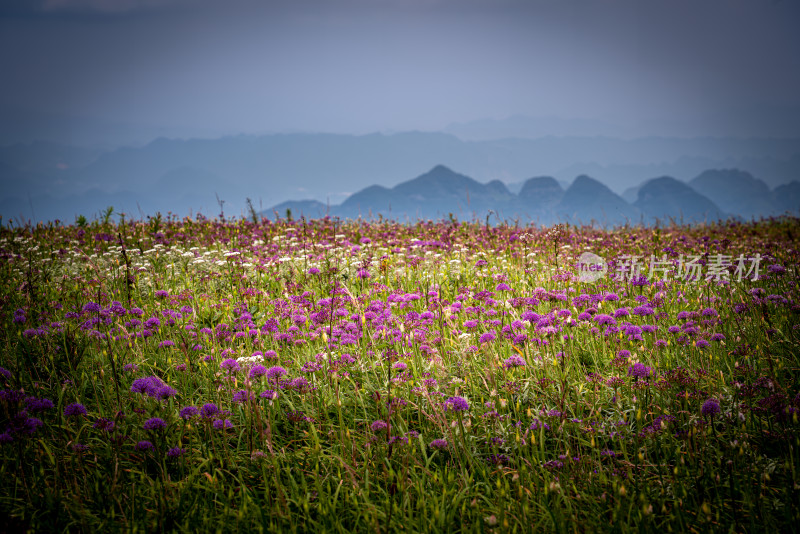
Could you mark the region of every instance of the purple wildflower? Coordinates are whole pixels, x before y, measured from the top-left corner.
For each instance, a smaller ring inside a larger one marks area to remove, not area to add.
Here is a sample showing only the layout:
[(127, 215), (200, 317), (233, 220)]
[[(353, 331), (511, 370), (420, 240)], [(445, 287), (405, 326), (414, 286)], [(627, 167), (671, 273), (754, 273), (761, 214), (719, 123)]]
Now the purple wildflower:
[(503, 454), (492, 454), (487, 457), (486, 460), (489, 463), (495, 465), (500, 465), (508, 463), (510, 459), (507, 455)]
[(428, 378), (430, 379), (425, 379), (423, 380), (423, 384), (426, 388), (430, 389), (434, 389), (438, 387), (438, 383), (436, 379), (432, 378)]
[(479, 339), (479, 343), (483, 344), (484, 343), (488, 343), (494, 340), (495, 339), (495, 335), (491, 332), (487, 332), (487, 333), (482, 334)]
[(200, 413), (203, 418), (210, 418), (219, 412), (218, 408), (215, 404), (211, 403), (207, 403), (202, 406), (200, 410)]
[(530, 424), (529, 429), (532, 430), (538, 430), (541, 428), (545, 430), (550, 430), (550, 428), (548, 424), (543, 422), (538, 419), (534, 419), (532, 423)]
[(179, 415), (183, 420), (188, 420), (199, 415), (199, 411), (197, 407), (193, 406), (187, 406), (180, 410)]
[(220, 365), (221, 368), (229, 372), (238, 372), (240, 369), (239, 363), (233, 358), (229, 358), (224, 360)]
[(555, 469), (555, 470), (560, 469), (564, 467), (564, 463), (562, 461), (556, 460), (551, 460), (542, 464), (544, 468), (552, 470)]
[(32, 435), (40, 428), (43, 426), (43, 422), (39, 419), (35, 417), (27, 417), (26, 413), (23, 411), (13, 418), (11, 423), (11, 427), (8, 431), (12, 433)]
[(429, 445), (431, 448), (440, 450), (445, 449), (448, 447), (448, 442), (444, 439), (433, 439)]
[(718, 402), (714, 399), (709, 399), (704, 402), (701, 408), (701, 414), (704, 416), (713, 416), (720, 413), (720, 406)]
[(153, 398), (165, 398), (173, 396), (177, 393), (174, 389), (170, 388), (159, 378), (155, 376), (149, 376), (134, 380), (131, 386), (130, 391), (134, 393), (141, 393)]
[(370, 426), (371, 430), (376, 433), (386, 430), (388, 426), (386, 422), (382, 420), (375, 420)]
[(16, 324), (23, 324), (25, 323), (27, 319), (24, 310), (21, 309), (17, 309), (14, 314), (13, 321)]
[(609, 325), (614, 326), (618, 323), (614, 318), (609, 315), (605, 314), (599, 314), (594, 317), (594, 320), (600, 325)]
[(249, 378), (254, 379), (264, 376), (267, 372), (267, 368), (260, 364), (256, 364), (250, 371), (249, 374)]
[(526, 366), (526, 362), (521, 356), (517, 355), (513, 355), (505, 360), (503, 365), (506, 369), (510, 369), (513, 367), (522, 367)]
[(266, 374), (267, 378), (276, 380), (287, 373), (286, 369), (282, 367), (278, 366), (274, 366), (267, 369)]
[(153, 449), (154, 447), (151, 441), (143, 440), (138, 442), (135, 446), (136, 450), (141, 452), (145, 452)]
[(177, 390), (167, 385), (165, 385), (157, 389), (155, 397), (159, 399), (164, 400), (173, 397), (177, 394)]
[(310, 384), (306, 378), (302, 377), (298, 377), (290, 381), (288, 388), (303, 392), (307, 391), (310, 387)]
[(0, 400), (6, 403), (11, 404), (15, 404), (23, 401), (26, 397), (24, 391), (10, 390), (0, 390)]
[(92, 313), (99, 313), (102, 309), (100, 305), (96, 303), (92, 302), (89, 302), (83, 306), (82, 310), (83, 312)]
[(408, 367), (406, 363), (402, 362), (397, 362), (392, 365), (392, 368), (396, 370), (401, 372), (407, 370)]
[(458, 396), (454, 396), (448, 398), (444, 403), (445, 409), (457, 412), (460, 412), (468, 410), (470, 406), (467, 400), (462, 397)]
[(177, 458), (185, 454), (186, 450), (187, 449), (183, 448), (177, 446), (170, 448), (167, 452), (167, 457), (172, 458)]
[(224, 430), (233, 428), (232, 422), (228, 419), (218, 419), (213, 422), (213, 427), (218, 430)]
[(64, 410), (64, 415), (67, 417), (73, 417), (82, 416), (87, 414), (87, 410), (82, 404), (78, 403), (73, 403), (66, 406)]
[(157, 417), (146, 420), (143, 426), (144, 430), (151, 430), (155, 431), (162, 430), (166, 429), (167, 425), (165, 421), (160, 418)]
[(246, 390), (241, 390), (236, 393), (232, 396), (232, 401), (236, 403), (245, 403), (250, 400), (254, 400), (254, 395)]
[(40, 399), (33, 397), (27, 397), (25, 401), (27, 409), (32, 412), (42, 412), (54, 408), (54, 403), (50, 399), (44, 398)]
[(648, 366), (641, 363), (636, 363), (628, 369), (628, 376), (639, 378), (648, 378), (652, 373), (652, 369)]

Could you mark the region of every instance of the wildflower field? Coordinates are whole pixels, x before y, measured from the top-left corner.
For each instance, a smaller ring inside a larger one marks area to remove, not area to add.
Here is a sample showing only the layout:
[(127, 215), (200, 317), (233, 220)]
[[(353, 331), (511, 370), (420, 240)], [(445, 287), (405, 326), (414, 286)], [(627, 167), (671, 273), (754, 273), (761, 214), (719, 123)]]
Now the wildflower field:
[[(383, 221), (216, 219), (156, 217), (141, 221), (102, 221), (0, 228), (0, 527), (8, 531), (527, 532), (608, 531), (794, 531), (800, 524), (800, 285), (800, 221), (791, 217), (744, 223), (605, 230), (571, 226), (541, 228), (448, 221), (405, 224)], [(587, 251), (603, 259), (608, 271), (594, 282), (582, 280), (577, 261)]]

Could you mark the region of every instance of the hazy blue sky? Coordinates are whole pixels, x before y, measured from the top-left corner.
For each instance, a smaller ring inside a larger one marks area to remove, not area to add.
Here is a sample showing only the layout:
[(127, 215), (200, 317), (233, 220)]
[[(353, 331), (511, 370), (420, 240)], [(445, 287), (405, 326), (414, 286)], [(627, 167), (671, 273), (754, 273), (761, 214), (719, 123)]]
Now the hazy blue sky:
[(793, 0), (304, 0), (285, 1), (219, 0), (5, 0), (0, 3), (0, 113), (22, 128), (30, 117), (53, 117), (77, 122), (87, 119), (200, 135), (301, 130), (355, 133), (444, 128), (448, 123), (518, 114), (599, 119), (632, 127), (632, 132), (662, 134), (800, 135), (800, 3)]

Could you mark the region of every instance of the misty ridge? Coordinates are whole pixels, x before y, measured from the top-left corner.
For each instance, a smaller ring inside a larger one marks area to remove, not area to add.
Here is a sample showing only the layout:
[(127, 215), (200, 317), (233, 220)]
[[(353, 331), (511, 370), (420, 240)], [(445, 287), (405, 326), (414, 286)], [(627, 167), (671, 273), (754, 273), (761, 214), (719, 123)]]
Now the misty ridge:
[(379, 218), (407, 220), (454, 218), (465, 221), (485, 217), (487, 224), (502, 221), (548, 225), (557, 223), (588, 224), (605, 227), (626, 225), (668, 223), (708, 223), (729, 219), (751, 219), (800, 212), (800, 182), (795, 181), (770, 191), (764, 182), (736, 169), (705, 171), (687, 184), (669, 176), (654, 178), (626, 191), (629, 202), (597, 180), (581, 174), (566, 189), (551, 176), (533, 177), (524, 182), (518, 193), (512, 193), (499, 179), (483, 184), (439, 164), (427, 173), (391, 188), (371, 186), (349, 197), (339, 205), (328, 205), (312, 200), (283, 202), (264, 212), (264, 216), (316, 218), (330, 216), (352, 219), (362, 218), (369, 219)]
[(800, 212), (800, 140), (788, 138), (686, 138), (648, 137), (628, 139), (598, 136), (579, 136), (484, 139), (473, 130), (470, 140), (443, 132), (405, 132), (388, 135), (298, 134), (243, 135), (210, 139), (157, 139), (143, 146), (108, 149), (80, 147), (51, 142), (19, 143), (0, 148), (0, 213), (5, 221), (74, 221), (77, 216), (95, 217), (108, 207), (135, 219), (157, 214), (247, 216), (254, 212), (266, 217), (285, 216), (288, 209), (295, 216), (381, 217), (402, 220), (454, 218), (545, 224), (564, 222), (605, 225), (714, 221), (731, 217), (748, 219)]

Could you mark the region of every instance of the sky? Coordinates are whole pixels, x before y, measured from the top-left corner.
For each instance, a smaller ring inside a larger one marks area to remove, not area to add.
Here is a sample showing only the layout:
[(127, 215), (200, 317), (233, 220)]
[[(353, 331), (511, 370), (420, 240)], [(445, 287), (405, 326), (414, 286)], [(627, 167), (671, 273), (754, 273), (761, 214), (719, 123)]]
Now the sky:
[(632, 135), (800, 136), (800, 3), (791, 0), (64, 0), (0, 0), (0, 98), (1, 140), (72, 135), (79, 142), (108, 134), (108, 139), (145, 138), (157, 134), (210, 137), (242, 133), (307, 132), (363, 133), (445, 129), (451, 123), (516, 116), (595, 120), (624, 127)]

